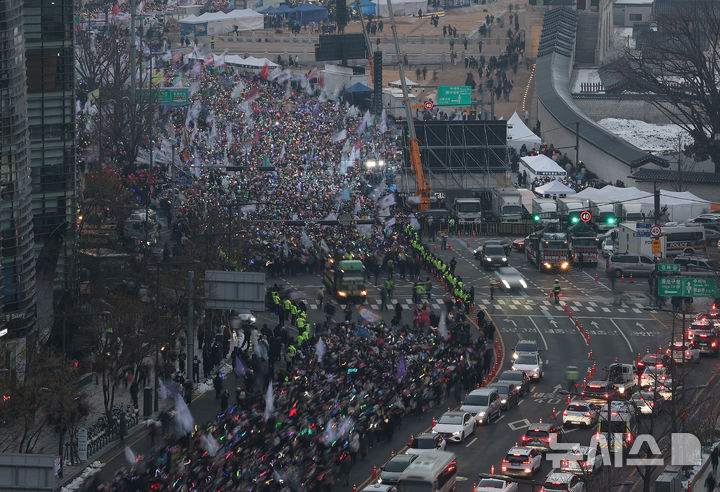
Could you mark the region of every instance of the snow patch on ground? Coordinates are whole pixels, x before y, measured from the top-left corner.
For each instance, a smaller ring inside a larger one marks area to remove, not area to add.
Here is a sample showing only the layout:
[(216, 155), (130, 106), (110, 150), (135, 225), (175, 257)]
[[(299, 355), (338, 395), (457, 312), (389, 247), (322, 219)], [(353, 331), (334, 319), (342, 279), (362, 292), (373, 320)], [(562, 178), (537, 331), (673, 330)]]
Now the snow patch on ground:
[(632, 120), (613, 118), (606, 118), (597, 122), (601, 127), (641, 149), (647, 152), (660, 153), (677, 152), (678, 148), (678, 138), (680, 137), (683, 146), (690, 144), (692, 140), (688, 134), (679, 126), (675, 124), (653, 124), (638, 120)]
[(94, 461), (87, 467), (83, 471), (80, 476), (77, 477), (71, 482), (67, 485), (61, 488), (61, 492), (66, 492), (79, 490), (83, 485), (87, 479), (99, 471), (104, 465), (104, 464), (99, 461)]
[(593, 68), (594, 69), (579, 69), (575, 70), (574, 76), (574, 81), (571, 90), (572, 93), (581, 93), (581, 83), (600, 83), (601, 81), (600, 76), (598, 70)]

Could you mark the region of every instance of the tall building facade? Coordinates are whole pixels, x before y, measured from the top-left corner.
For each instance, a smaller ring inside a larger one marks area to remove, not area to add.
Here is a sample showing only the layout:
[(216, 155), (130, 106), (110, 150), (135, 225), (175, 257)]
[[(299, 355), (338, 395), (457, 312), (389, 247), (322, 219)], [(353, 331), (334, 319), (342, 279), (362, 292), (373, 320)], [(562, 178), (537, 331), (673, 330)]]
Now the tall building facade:
[(32, 187), (32, 207), (37, 261), (38, 323), (41, 341), (48, 335), (53, 319), (53, 299), (58, 300), (57, 292), (74, 292), (77, 205), (76, 198), (74, 61), (73, 40), (73, 0), (24, 0), (23, 7), (27, 72), (27, 97)]
[(36, 323), (36, 261), (34, 248), (27, 105), (26, 100), (26, 74), (22, 0), (0, 0), (0, 280), (1, 284), (0, 303), (0, 368), (13, 368), (17, 361), (26, 359), (23, 350), (27, 337), (33, 337)]

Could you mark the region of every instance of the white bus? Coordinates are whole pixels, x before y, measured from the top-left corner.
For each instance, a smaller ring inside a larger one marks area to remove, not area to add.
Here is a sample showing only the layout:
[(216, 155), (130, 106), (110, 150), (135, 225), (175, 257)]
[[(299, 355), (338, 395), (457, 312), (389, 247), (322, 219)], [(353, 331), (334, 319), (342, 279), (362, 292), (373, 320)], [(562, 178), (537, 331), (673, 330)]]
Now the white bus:
[(433, 451), (421, 455), (409, 466), (404, 470), (399, 478), (397, 486), (399, 492), (448, 492), (455, 489), (457, 472), (456, 457), (454, 453), (443, 451)]
[(666, 238), (666, 256), (669, 257), (685, 253), (685, 254), (706, 255), (706, 245), (705, 230), (703, 226), (683, 225), (664, 225), (662, 228), (662, 233)]

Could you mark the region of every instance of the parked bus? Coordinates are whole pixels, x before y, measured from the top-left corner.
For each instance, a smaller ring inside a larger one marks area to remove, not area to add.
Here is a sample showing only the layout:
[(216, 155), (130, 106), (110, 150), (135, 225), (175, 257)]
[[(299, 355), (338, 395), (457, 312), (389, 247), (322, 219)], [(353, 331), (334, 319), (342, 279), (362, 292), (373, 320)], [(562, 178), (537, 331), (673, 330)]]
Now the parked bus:
[(685, 253), (685, 254), (706, 255), (706, 251), (705, 230), (703, 226), (665, 225), (662, 228), (662, 232), (666, 239), (666, 256), (669, 257)]
[(448, 492), (455, 489), (457, 472), (456, 457), (454, 453), (443, 451), (431, 451), (421, 455), (406, 468), (401, 474), (397, 484), (398, 492)]

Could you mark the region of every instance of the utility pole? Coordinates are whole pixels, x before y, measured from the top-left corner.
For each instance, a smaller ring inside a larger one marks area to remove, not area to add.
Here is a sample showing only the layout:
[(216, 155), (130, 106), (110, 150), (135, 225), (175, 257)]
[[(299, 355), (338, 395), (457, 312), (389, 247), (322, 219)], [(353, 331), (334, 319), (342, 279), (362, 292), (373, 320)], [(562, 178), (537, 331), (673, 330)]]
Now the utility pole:
[(130, 10), (131, 14), (130, 25), (130, 44), (129, 48), (130, 68), (130, 97), (131, 103), (134, 107), (136, 100), (136, 59), (135, 36), (136, 24), (135, 26), (136, 14), (136, 0), (130, 0)]
[(580, 121), (575, 122), (575, 143), (576, 157), (575, 170), (577, 171), (579, 164), (580, 161), (579, 156), (579, 137)]
[(659, 224), (660, 220), (660, 190), (657, 189), (657, 182), (655, 181), (653, 182), (654, 196), (654, 213), (655, 225)]

